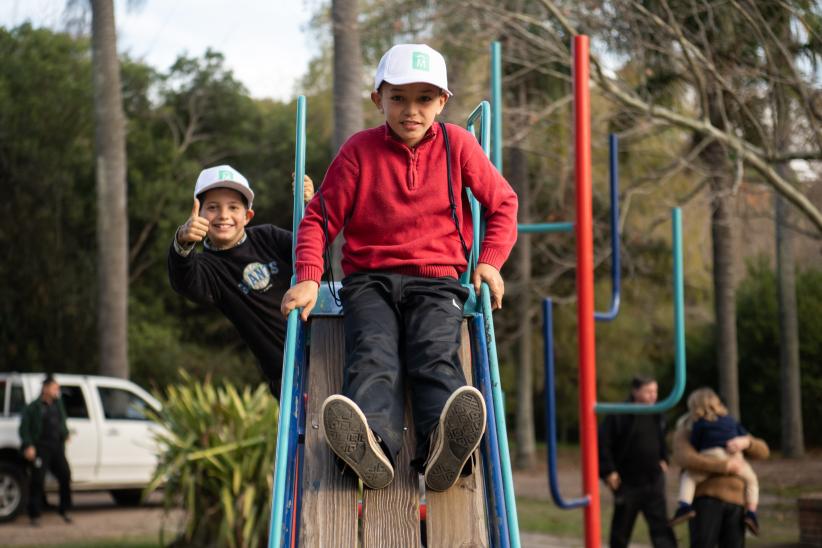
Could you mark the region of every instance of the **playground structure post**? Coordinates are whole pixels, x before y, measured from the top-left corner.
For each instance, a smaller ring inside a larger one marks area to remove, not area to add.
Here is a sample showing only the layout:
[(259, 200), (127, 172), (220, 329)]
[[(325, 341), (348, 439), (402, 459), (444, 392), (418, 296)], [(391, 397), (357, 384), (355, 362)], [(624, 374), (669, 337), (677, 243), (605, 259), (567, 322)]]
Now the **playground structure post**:
[(491, 78), (491, 130), (492, 134), (491, 145), (491, 160), (501, 174), (503, 170), (502, 147), (502, 108), (501, 65), (501, 43), (495, 40), (491, 45), (491, 66), (490, 70)]
[[(272, 501), (268, 547), (277, 548), (281, 547), (284, 528), (284, 518), (286, 511), (294, 511), (292, 498), (290, 509), (285, 508), (286, 490), (288, 486), (289, 474), (288, 465), (294, 458), (296, 442), (294, 435), (298, 415), (299, 397), (295, 397), (295, 377), (297, 341), (297, 334), (301, 328), (298, 310), (293, 310), (287, 318), (286, 339), (287, 343), (284, 349), (283, 376), (280, 397), (277, 446), (272, 491)], [(297, 102), (296, 131), (295, 180), (293, 218), (293, 233), (295, 234), (304, 214), (303, 187), (305, 148), (305, 135), (306, 101), (304, 96), (300, 96)], [(296, 282), (296, 266), (291, 278), (291, 286)], [(296, 265), (295, 246), (292, 250), (292, 264)]]
[(600, 544), (600, 503), (598, 477), (598, 456), (596, 416), (594, 410), (596, 394), (594, 311), (592, 206), (591, 137), (589, 79), (589, 37), (582, 35), (574, 37), (573, 48), (575, 139), (576, 216), (576, 236), (577, 270), (576, 274), (578, 327), (580, 431), (583, 489), (591, 501), (584, 507), (586, 548), (597, 548)]

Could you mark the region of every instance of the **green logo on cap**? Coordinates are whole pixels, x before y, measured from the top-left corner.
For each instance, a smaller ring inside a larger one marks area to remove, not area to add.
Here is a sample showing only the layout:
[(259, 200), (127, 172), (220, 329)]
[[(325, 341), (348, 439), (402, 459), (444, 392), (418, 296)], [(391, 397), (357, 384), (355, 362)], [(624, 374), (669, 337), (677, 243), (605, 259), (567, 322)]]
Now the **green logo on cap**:
[(233, 173), (232, 171), (228, 170), (219, 170), (218, 173), (218, 180), (234, 180)]
[(418, 70), (429, 71), (429, 56), (427, 53), (419, 52), (414, 52), (412, 56), (412, 69)]

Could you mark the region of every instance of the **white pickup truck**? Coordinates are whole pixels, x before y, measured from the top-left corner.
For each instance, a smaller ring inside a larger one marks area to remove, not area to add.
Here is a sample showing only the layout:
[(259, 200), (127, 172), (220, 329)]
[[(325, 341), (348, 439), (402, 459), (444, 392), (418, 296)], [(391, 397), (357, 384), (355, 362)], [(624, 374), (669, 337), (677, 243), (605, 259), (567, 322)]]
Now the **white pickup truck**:
[[(67, 413), (67, 424), (70, 436), (66, 446), (66, 455), (72, 472), (72, 491), (109, 490), (117, 504), (129, 505), (139, 503), (142, 488), (148, 484), (158, 461), (158, 452), (154, 434), (159, 427), (146, 418), (145, 411), (150, 408), (160, 409), (159, 402), (136, 384), (122, 379), (97, 376), (54, 374), (61, 388), (61, 397)], [(11, 520), (24, 508), (27, 498), (26, 479), (26, 463), (21, 456), (18, 429), (23, 408), (40, 395), (45, 374), (25, 373), (0, 373), (0, 522)], [(56, 486), (55, 478), (49, 478), (45, 488), (52, 491)]]

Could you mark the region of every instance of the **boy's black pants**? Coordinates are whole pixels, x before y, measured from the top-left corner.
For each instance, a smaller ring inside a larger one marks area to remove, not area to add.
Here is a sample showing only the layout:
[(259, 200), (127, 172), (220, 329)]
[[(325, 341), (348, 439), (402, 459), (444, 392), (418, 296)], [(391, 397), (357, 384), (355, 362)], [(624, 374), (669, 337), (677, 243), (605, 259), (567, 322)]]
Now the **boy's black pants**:
[(340, 295), (343, 304), (346, 360), (344, 374), (343, 394), (353, 400), (365, 414), (370, 428), (381, 438), (393, 463), (402, 447), (405, 387), (409, 384), (417, 442), (415, 461), (418, 467), (427, 456), (429, 436), (437, 422), (445, 402), (455, 390), (467, 383), (460, 364), (460, 331), (463, 318), (463, 305), (469, 291), (453, 278), (423, 278), (390, 273), (354, 273), (344, 279)]
[(64, 515), (71, 507), (71, 472), (65, 454), (64, 447), (37, 446), (35, 463), (31, 464), (31, 478), (29, 491), (28, 512), (30, 518), (37, 518), (41, 515), (44, 498), (44, 485), (46, 473), (50, 471), (58, 481), (59, 487), (59, 512)]

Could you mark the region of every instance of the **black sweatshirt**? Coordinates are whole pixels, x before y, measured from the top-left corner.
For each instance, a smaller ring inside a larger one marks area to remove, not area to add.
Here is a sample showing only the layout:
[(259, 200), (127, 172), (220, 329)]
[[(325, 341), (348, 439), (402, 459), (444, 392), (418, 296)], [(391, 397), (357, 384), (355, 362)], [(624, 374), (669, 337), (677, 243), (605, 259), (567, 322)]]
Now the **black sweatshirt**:
[(599, 430), (599, 453), (600, 475), (604, 480), (612, 471), (617, 471), (623, 483), (630, 485), (640, 485), (654, 481), (661, 473), (660, 461), (668, 461), (668, 453), (664, 438), (665, 428), (663, 416), (657, 414), (647, 415), (630, 414), (626, 415), (607, 415)]
[(186, 258), (176, 251), (172, 243), (168, 256), (169, 280), (174, 290), (195, 302), (215, 305), (233, 324), (257, 359), (275, 397), (279, 397), (285, 334), (285, 322), (280, 310), (281, 301), (290, 284), (292, 269), (292, 233), (272, 225), (261, 225), (245, 229), (246, 239), (234, 248), (219, 251), (206, 248), (202, 253), (190, 252)]

